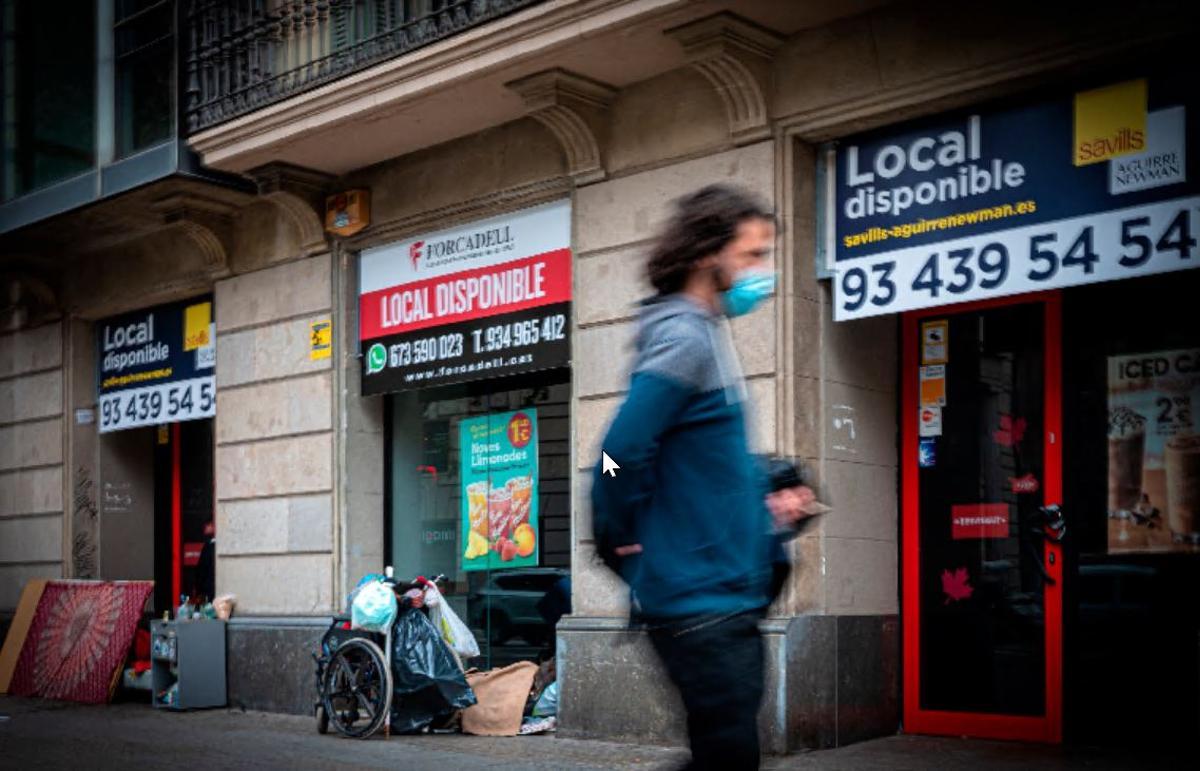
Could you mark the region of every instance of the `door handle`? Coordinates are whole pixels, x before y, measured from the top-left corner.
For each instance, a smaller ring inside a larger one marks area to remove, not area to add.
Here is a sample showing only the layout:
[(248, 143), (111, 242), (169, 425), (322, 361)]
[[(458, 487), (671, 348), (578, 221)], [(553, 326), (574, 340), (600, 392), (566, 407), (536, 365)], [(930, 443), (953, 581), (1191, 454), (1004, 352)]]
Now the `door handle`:
[[(1029, 528), (1023, 537), (1023, 546), (1030, 550), (1030, 556), (1034, 565), (1047, 585), (1054, 585), (1058, 582), (1050, 574), (1043, 562), (1041, 545), (1046, 542), (1061, 544), (1066, 534), (1066, 521), (1059, 503), (1037, 508), (1035, 514), (1029, 517)], [(1053, 551), (1046, 553), (1046, 561), (1053, 567), (1056, 559)]]
[(1060, 504), (1052, 504), (1047, 506), (1043, 506), (1038, 509), (1042, 516), (1042, 533), (1047, 540), (1056, 543), (1063, 543), (1067, 530), (1066, 520)]

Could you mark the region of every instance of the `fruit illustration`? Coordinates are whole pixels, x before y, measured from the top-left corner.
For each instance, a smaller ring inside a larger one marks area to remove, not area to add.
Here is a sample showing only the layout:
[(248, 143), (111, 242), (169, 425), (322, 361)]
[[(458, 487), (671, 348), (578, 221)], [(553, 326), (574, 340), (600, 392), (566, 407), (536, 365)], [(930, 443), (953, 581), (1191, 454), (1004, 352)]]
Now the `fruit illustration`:
[(468, 538), (468, 546), (464, 556), (465, 559), (474, 559), (488, 553), (489, 545), (486, 538), (474, 531), (470, 531)]
[(518, 555), (522, 557), (527, 557), (531, 555), (536, 547), (536, 535), (531, 525), (527, 523), (522, 523), (516, 529), (513, 536), (513, 540), (516, 545)]
[(506, 538), (501, 540), (500, 555), (500, 559), (504, 562), (510, 561), (518, 554), (518, 547), (514, 542)]

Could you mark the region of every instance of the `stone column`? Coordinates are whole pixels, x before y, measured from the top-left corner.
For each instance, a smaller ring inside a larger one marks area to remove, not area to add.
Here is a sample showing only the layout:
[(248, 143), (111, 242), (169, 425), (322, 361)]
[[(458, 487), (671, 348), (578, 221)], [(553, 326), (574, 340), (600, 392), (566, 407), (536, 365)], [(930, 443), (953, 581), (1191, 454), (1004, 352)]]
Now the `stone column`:
[(895, 731), (898, 724), (899, 629), (898, 624), (897, 430), (896, 399), (897, 339), (896, 317), (888, 316), (838, 324), (832, 321), (831, 286), (816, 279), (814, 246), (817, 242), (816, 153), (814, 146), (787, 138), (784, 144), (787, 198), (786, 250), (793, 255), (789, 334), (793, 336), (792, 415), (796, 454), (804, 460), (822, 500), (834, 510), (792, 544), (794, 578), (781, 604), (791, 618), (787, 662), (789, 701), (787, 727), (791, 747), (830, 747)]
[[(575, 482), (573, 496), (573, 614), (559, 623), (559, 675), (562, 691), (561, 724), (564, 735), (662, 742), (683, 740), (682, 707), (661, 674), (657, 661), (643, 636), (622, 632), (626, 619), (626, 588), (595, 558), (589, 507), (590, 469), (599, 456), (599, 442), (627, 387), (636, 302), (651, 293), (642, 275), (647, 248), (668, 213), (671, 201), (714, 181), (727, 181), (747, 188), (771, 204), (775, 199), (775, 154), (772, 142), (763, 142), (579, 188), (574, 201), (575, 311), (573, 334), (573, 390)], [(778, 449), (776, 425), (776, 331), (778, 300), (771, 300), (762, 309), (734, 323), (734, 337), (748, 382), (752, 432), (758, 452), (774, 452)]]
[(335, 317), (335, 362), (338, 387), (335, 394), (338, 414), (336, 463), (340, 482), (340, 561), (338, 597), (345, 596), (365, 574), (382, 572), (384, 565), (384, 495), (385, 455), (384, 396), (362, 397), (361, 392), (361, 361), (358, 354), (358, 301), (357, 254), (339, 245), (335, 252), (335, 281), (340, 300)]
[[(333, 305), (331, 257), (324, 254), (225, 279), (216, 284), (217, 363), (216, 470), (217, 528), (217, 592), (237, 594), (237, 607), (228, 635), (230, 703), (277, 711), (303, 711), (311, 700), (310, 683), (299, 676), (311, 666), (308, 653), (337, 603), (334, 592), (336, 507), (335, 503), (333, 358), (311, 358), (311, 324), (331, 320)], [(294, 674), (281, 680), (280, 671)]]
[(0, 615), (15, 610), (24, 582), (34, 578), (58, 578), (63, 574), (64, 448), (63, 437), (64, 411), (62, 323), (53, 323), (0, 336)]

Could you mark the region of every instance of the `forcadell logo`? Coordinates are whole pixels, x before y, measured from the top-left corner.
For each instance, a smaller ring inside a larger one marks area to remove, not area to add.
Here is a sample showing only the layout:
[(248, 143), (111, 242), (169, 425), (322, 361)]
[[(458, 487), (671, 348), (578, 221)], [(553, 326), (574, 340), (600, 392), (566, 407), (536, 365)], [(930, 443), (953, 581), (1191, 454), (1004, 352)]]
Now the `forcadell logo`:
[(380, 343), (375, 343), (368, 348), (367, 359), (367, 375), (378, 373), (385, 368), (387, 359), (387, 354), (385, 346)]
[(424, 245), (424, 241), (417, 241), (409, 246), (409, 256), (414, 270), (418, 269), (418, 264), (422, 255), (422, 249)]

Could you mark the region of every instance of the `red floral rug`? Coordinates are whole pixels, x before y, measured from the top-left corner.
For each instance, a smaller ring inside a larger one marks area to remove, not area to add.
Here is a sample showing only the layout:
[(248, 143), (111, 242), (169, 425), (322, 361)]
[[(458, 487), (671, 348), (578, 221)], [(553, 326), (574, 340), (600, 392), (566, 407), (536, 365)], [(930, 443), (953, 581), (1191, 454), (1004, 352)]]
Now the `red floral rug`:
[(93, 703), (105, 703), (109, 700), (117, 671), (125, 661), (146, 601), (153, 587), (153, 581), (113, 582), (71, 581), (49, 581), (42, 594), (19, 657), (10, 688), (11, 694)]

